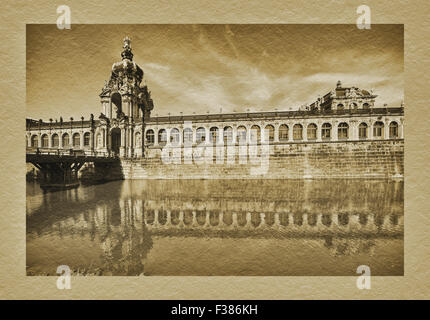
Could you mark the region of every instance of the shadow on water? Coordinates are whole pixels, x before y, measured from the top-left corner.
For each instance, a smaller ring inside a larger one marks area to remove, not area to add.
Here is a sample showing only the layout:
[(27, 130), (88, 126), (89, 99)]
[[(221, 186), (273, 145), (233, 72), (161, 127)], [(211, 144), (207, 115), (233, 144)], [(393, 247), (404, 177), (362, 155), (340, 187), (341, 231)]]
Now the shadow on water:
[(374, 275), (403, 275), (403, 181), (356, 180), (127, 180), (110, 182), (102, 185), (81, 186), (76, 189), (50, 193), (38, 192), (37, 185), (27, 184), (27, 274), (55, 274), (57, 265), (66, 264), (84, 274), (125, 275), (355, 275), (356, 267), (361, 264), (371, 265)]

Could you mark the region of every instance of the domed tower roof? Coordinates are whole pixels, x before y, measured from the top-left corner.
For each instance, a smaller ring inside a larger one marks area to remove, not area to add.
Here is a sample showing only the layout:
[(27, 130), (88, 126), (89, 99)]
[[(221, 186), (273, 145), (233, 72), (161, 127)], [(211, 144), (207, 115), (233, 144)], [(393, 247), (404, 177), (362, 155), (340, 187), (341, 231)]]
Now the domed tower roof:
[[(123, 41), (123, 49), (121, 53), (122, 60), (113, 64), (112, 66), (110, 79), (105, 84), (100, 95), (102, 102), (102, 110), (106, 110), (106, 103), (114, 103), (117, 107), (117, 112), (122, 111), (122, 100), (127, 100), (134, 108), (137, 106), (139, 110), (142, 110), (146, 117), (149, 117), (150, 112), (153, 108), (153, 101), (151, 98), (151, 94), (145, 83), (142, 83), (144, 72), (133, 60), (133, 56), (130, 37), (126, 36)], [(109, 117), (113, 117), (114, 113), (108, 111)], [(126, 109), (124, 113), (128, 113)]]
[(121, 54), (122, 61), (114, 63), (112, 67), (112, 73), (118, 76), (122, 76), (123, 74), (127, 74), (135, 77), (137, 81), (137, 84), (140, 84), (143, 78), (144, 73), (142, 69), (133, 61), (133, 55), (131, 45), (131, 41), (128, 36), (124, 38), (123, 50)]

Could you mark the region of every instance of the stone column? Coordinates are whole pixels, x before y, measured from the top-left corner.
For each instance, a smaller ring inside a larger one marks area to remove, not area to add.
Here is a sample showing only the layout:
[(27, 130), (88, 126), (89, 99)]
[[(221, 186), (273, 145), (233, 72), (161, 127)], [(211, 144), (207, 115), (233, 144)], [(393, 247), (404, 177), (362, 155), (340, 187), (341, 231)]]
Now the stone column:
[(354, 120), (347, 122), (349, 127), (348, 138), (348, 140), (357, 140), (358, 136), (357, 131), (356, 121)]
[(94, 130), (91, 130), (90, 133), (90, 147), (91, 151), (94, 151)]
[(121, 140), (120, 153), (120, 157), (124, 157), (125, 156), (126, 136), (126, 131), (124, 127), (121, 127)]
[(399, 138), (403, 139), (404, 137), (404, 119), (400, 119), (400, 121), (398, 121), (399, 125), (398, 129), (399, 131)]
[(154, 135), (154, 145), (158, 145), (159, 141), (158, 143), (158, 127), (153, 129)]
[(337, 121), (334, 121), (332, 124), (332, 141), (338, 141), (338, 125)]
[(61, 149), (63, 148), (63, 133), (61, 130), (59, 133), (58, 131), (59, 139), (59, 144), (58, 148)]
[(384, 124), (384, 135), (383, 139), (388, 139), (390, 138), (389, 133), (389, 127), (390, 121), (385, 121)]
[(293, 123), (289, 123), (288, 126), (288, 142), (292, 142), (293, 140), (293, 128), (294, 124)]
[(80, 132), (80, 149), (83, 149), (84, 147), (84, 135), (82, 129)]
[(275, 127), (274, 130), (274, 142), (279, 142), (279, 126), (281, 125), (277, 124), (273, 127)]
[(50, 132), (48, 135), (48, 148), (52, 148), (52, 135)]
[(322, 123), (316, 123), (317, 127), (316, 136), (316, 141), (317, 141), (321, 142), (322, 140)]
[(232, 128), (232, 140), (234, 146), (238, 141), (237, 130), (238, 125), (237, 127), (237, 125), (233, 125)]
[(307, 134), (308, 127), (307, 129), (308, 123), (303, 123), (302, 125), (303, 129), (302, 140), (304, 141), (308, 141)]
[(128, 130), (129, 134), (129, 138), (128, 145), (129, 146), (128, 151), (128, 157), (132, 158), (131, 157), (133, 156), (134, 146), (134, 132), (133, 127), (130, 127)]

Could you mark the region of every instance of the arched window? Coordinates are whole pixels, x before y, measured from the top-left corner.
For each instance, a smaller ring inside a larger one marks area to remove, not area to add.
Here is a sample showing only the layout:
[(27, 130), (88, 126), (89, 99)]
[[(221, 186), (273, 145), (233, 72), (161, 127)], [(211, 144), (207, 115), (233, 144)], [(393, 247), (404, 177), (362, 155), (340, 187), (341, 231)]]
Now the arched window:
[(211, 127), (210, 130), (210, 142), (215, 143), (217, 143), (218, 137), (219, 135), (219, 131), (217, 127)]
[(307, 126), (307, 139), (310, 140), (316, 140), (317, 138), (317, 125), (313, 123), (312, 123)]
[(398, 126), (397, 122), (393, 121), (392, 121), (389, 126), (389, 135), (390, 139), (398, 138), (399, 135)]
[(74, 133), (73, 136), (73, 147), (79, 147), (80, 145), (80, 134), (78, 133)]
[(199, 127), (196, 131), (196, 143), (204, 142), (205, 140), (205, 128), (201, 127)]
[(140, 148), (142, 147), (141, 134), (140, 132), (136, 132), (135, 135), (135, 146), (136, 148)]
[(363, 103), (362, 107), (364, 108), (362, 109), (368, 110), (370, 107), (371, 106), (367, 103)]
[(52, 147), (54, 148), (58, 148), (59, 146), (59, 138), (58, 134), (54, 133), (51, 138), (52, 140)]
[(191, 128), (185, 128), (183, 132), (183, 139), (184, 143), (191, 144), (193, 143), (193, 132)]
[(349, 125), (347, 123), (343, 122), (338, 125), (338, 139), (340, 140), (344, 140), (348, 139), (348, 137)]
[(165, 145), (167, 142), (167, 133), (165, 129), (160, 129), (158, 132), (158, 144), (161, 145)]
[(153, 145), (155, 142), (155, 138), (154, 131), (151, 129), (150, 129), (146, 131), (146, 141), (148, 145)]
[(49, 142), (48, 136), (47, 134), (43, 134), (42, 137), (41, 141), (42, 143), (42, 148), (46, 148), (50, 145), (48, 144)]
[(295, 124), (293, 127), (293, 139), (297, 141), (302, 140), (303, 138), (303, 128), (301, 124)]
[(122, 108), (122, 99), (121, 95), (117, 92), (116, 92), (111, 96), (112, 108), (112, 112), (111, 117), (115, 117), (118, 118), (120, 113), (123, 111)]
[(350, 109), (355, 110), (357, 110), (358, 106), (357, 103), (353, 102), (350, 104)]
[(240, 144), (245, 144), (247, 141), (247, 131), (246, 127), (243, 126), (239, 126), (237, 129), (237, 139)]
[(368, 135), (367, 133), (368, 127), (368, 125), (364, 122), (359, 125), (359, 139), (367, 139)]
[(326, 141), (331, 139), (331, 129), (332, 127), (330, 123), (324, 123), (322, 126), (321, 134), (322, 136), (322, 140), (326, 140)]
[(37, 148), (38, 146), (38, 137), (37, 135), (33, 135), (32, 137), (31, 135), (31, 147), (33, 147)]
[(178, 129), (177, 128), (173, 128), (170, 132), (170, 140), (172, 144), (177, 145), (179, 144), (180, 140), (180, 133)]
[(231, 144), (233, 141), (233, 131), (232, 127), (228, 126), (224, 128), (224, 134), (223, 141), (224, 139), (224, 144)]
[(264, 135), (265, 141), (273, 142), (274, 140), (274, 127), (271, 125), (267, 125), (264, 130)]
[(279, 141), (288, 141), (288, 133), (289, 129), (287, 125), (283, 124), (279, 127)]
[(84, 135), (84, 146), (90, 146), (90, 132), (85, 132)]
[(374, 123), (373, 130), (373, 137), (378, 138), (384, 138), (384, 126), (383, 122), (378, 121)]
[(340, 104), (337, 105), (337, 110), (344, 110), (344, 105), (340, 103)]
[(63, 148), (65, 148), (69, 147), (69, 137), (68, 133), (65, 133), (62, 137), (62, 142)]
[(259, 126), (258, 125), (254, 125), (251, 127), (250, 136), (251, 142), (255, 143), (259, 143), (261, 139), (261, 130)]

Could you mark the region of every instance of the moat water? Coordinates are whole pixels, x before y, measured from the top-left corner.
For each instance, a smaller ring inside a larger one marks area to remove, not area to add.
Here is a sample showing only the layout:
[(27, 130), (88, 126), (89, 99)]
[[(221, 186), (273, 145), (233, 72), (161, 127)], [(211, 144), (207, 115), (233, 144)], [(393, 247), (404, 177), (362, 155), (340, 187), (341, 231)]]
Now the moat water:
[(333, 276), (356, 275), (357, 266), (368, 265), (372, 275), (403, 275), (404, 248), (403, 243), (403, 181), (358, 180), (127, 180), (77, 188), (72, 190), (43, 193), (37, 183), (27, 183), (26, 199), (27, 223), (26, 262), (28, 275), (55, 275), (58, 265), (68, 265), (76, 275), (110, 275), (179, 276), (186, 275), (289, 276), (322, 275)]

